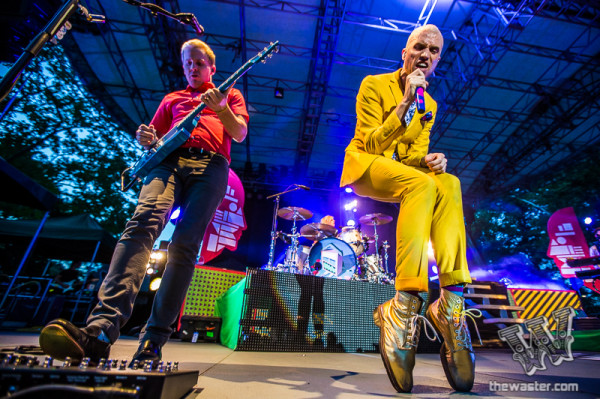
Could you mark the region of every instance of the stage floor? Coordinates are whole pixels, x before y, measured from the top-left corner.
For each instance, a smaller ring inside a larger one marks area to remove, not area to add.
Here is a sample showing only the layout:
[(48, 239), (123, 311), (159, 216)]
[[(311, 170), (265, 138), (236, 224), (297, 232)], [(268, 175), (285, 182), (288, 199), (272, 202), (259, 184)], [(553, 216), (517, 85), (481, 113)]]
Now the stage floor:
[[(220, 399), (319, 398), (347, 399), (387, 397), (444, 398), (450, 395), (454, 398), (470, 397), (545, 398), (600, 398), (600, 353), (590, 352), (576, 352), (574, 360), (557, 366), (549, 364), (547, 370), (537, 372), (532, 376), (527, 376), (518, 362), (513, 360), (511, 350), (477, 350), (477, 368), (475, 384), (471, 394), (454, 393), (447, 382), (438, 355), (434, 354), (418, 354), (414, 374), (415, 381), (412, 395), (396, 393), (389, 381), (378, 353), (308, 353), (236, 352), (218, 344), (194, 343), (171, 341), (163, 348), (163, 361), (180, 361), (180, 370), (199, 370), (199, 376), (195, 391), (185, 399), (200, 398)], [(529, 383), (535, 389), (535, 384), (578, 383), (578, 392), (505, 391), (491, 390), (492, 383)], [(0, 333), (0, 348), (10, 348), (20, 345), (37, 345), (38, 334)], [(137, 346), (135, 338), (123, 337), (112, 348), (111, 357), (117, 359), (130, 359)]]

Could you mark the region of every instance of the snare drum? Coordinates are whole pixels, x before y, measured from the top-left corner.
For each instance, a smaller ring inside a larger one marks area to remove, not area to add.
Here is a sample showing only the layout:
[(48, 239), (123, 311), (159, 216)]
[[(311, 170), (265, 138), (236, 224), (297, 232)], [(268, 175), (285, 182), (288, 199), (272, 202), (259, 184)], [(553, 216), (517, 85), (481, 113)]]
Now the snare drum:
[(317, 270), (317, 276), (338, 278), (343, 279), (351, 279), (357, 265), (357, 258), (353, 249), (348, 243), (336, 238), (330, 237), (317, 242), (311, 247), (308, 259), (309, 265), (313, 270)]
[(301, 272), (305, 266), (306, 261), (310, 252), (310, 247), (303, 245), (298, 245), (294, 254), (292, 244), (286, 250), (285, 254), (285, 258), (284, 265), (288, 267), (295, 267), (299, 273)]
[(364, 246), (363, 239), (359, 231), (354, 227), (350, 226), (346, 226), (342, 228), (340, 235), (339, 233), (339, 238), (349, 244), (352, 248), (357, 256), (360, 256), (365, 250)]

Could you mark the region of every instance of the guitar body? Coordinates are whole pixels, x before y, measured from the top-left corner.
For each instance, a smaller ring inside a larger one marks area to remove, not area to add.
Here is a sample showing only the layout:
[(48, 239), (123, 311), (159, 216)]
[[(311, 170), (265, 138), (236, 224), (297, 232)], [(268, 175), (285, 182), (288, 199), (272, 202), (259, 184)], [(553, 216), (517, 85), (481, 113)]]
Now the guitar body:
[[(197, 124), (199, 115), (206, 106), (204, 103), (201, 103), (182, 120), (178, 125), (174, 127), (158, 141), (150, 150), (146, 151), (138, 161), (132, 166), (123, 171), (121, 175), (121, 190), (125, 191), (132, 187), (135, 182), (142, 179), (147, 176), (152, 169), (162, 162), (165, 158), (189, 139), (191, 132)], [(265, 62), (265, 58), (271, 57), (279, 42), (270, 43), (270, 45), (254, 57), (248, 61), (223, 83), (217, 89), (223, 93), (229, 89), (233, 84), (253, 66), (260, 61)]]
[(125, 187), (123, 191), (125, 191), (130, 188), (137, 179), (141, 179), (149, 174), (150, 171), (159, 164), (170, 154), (186, 142), (191, 135), (191, 131), (180, 126), (176, 126), (162, 138), (157, 143), (154, 147), (144, 153), (140, 159), (129, 169), (128, 169), (130, 184)]

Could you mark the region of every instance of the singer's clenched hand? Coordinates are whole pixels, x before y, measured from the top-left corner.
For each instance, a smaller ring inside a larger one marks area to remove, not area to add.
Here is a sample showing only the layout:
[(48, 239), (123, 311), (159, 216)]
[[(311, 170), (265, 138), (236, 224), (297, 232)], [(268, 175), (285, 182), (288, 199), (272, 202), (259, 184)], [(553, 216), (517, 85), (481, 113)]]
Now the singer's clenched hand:
[(404, 94), (402, 101), (396, 107), (395, 111), (401, 121), (403, 121), (406, 113), (411, 105), (415, 99), (415, 90), (419, 87), (427, 88), (428, 84), (425, 78), (425, 74), (419, 69), (417, 69), (409, 74), (405, 74), (403, 70), (401, 78), (404, 78), (405, 83), (405, 87), (403, 88)]
[(429, 169), (436, 174), (445, 173), (447, 165), (447, 160), (443, 153), (431, 153), (422, 158), (422, 163), (426, 164)]
[(404, 98), (403, 100), (410, 104), (414, 101), (415, 97), (415, 91), (418, 87), (422, 87), (426, 90), (429, 84), (426, 80), (425, 75), (420, 69), (415, 69), (411, 74), (406, 75), (404, 93)]

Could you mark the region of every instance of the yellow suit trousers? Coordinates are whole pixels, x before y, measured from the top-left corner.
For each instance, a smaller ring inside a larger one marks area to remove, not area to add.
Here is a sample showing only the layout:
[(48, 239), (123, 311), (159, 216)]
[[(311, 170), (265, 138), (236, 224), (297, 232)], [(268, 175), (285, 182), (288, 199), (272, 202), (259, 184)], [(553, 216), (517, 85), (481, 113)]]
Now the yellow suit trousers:
[(400, 207), (396, 231), (396, 272), (395, 289), (402, 291), (428, 291), (428, 241), (431, 239), (438, 267), (440, 286), (445, 286), (471, 282), (466, 256), (466, 237), (463, 216), (460, 182), (456, 176), (447, 173), (435, 174), (427, 169), (409, 166), (379, 155), (370, 165), (362, 176), (350, 185), (358, 195), (365, 196), (381, 201), (399, 203)]

